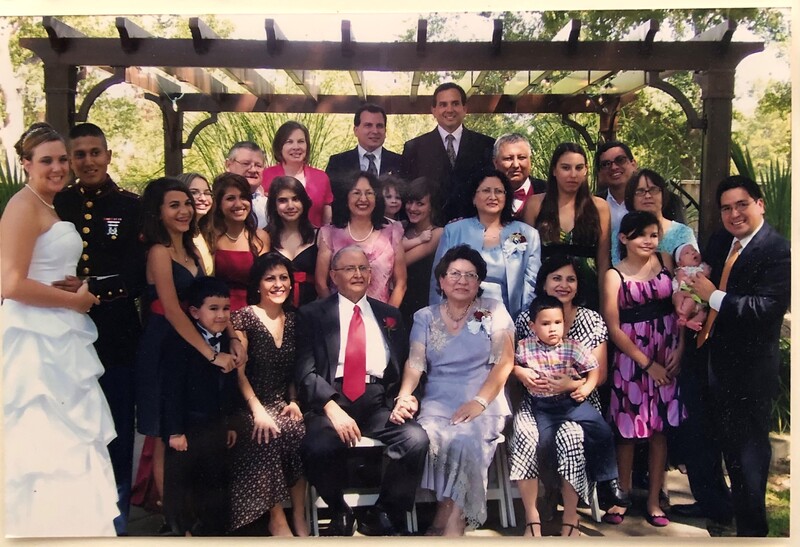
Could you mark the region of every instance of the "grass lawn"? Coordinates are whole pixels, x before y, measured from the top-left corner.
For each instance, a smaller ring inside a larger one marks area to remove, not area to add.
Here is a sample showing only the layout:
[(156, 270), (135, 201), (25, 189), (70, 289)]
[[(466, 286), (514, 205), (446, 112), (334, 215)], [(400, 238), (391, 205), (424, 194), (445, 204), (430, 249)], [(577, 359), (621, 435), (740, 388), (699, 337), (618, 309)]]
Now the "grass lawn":
[(767, 514), (769, 525), (769, 532), (768, 537), (789, 537), (790, 527), (790, 495), (788, 475), (784, 475), (786, 480), (775, 481), (771, 476), (768, 484), (766, 500), (767, 508)]

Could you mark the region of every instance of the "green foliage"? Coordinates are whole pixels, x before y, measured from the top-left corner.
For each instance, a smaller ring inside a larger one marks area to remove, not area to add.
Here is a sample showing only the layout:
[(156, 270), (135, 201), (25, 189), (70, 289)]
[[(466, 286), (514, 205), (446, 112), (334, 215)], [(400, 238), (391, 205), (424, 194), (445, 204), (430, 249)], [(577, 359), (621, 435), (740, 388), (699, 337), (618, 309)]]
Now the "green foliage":
[(237, 141), (248, 140), (255, 142), (265, 150), (267, 165), (276, 164), (271, 152), (273, 138), (280, 125), (289, 120), (295, 120), (305, 125), (309, 131), (311, 143), (311, 153), (308, 164), (324, 169), (329, 155), (350, 148), (342, 144), (348, 143), (346, 130), (340, 124), (332, 123), (326, 115), (318, 114), (242, 114), (224, 113), (219, 115), (219, 121), (201, 131), (185, 159), (185, 170), (194, 170), (214, 176), (224, 171), (225, 156), (232, 145)]
[(791, 171), (790, 164), (777, 160), (771, 160), (766, 168), (755, 168), (749, 150), (741, 147), (738, 143), (732, 142), (731, 154), (732, 160), (739, 174), (747, 177), (759, 183), (764, 196), (765, 208), (765, 219), (771, 225), (782, 235), (791, 240)]
[(788, 488), (782, 489), (775, 489), (772, 484), (768, 483), (766, 500), (768, 524), (769, 530), (768, 537), (790, 537), (790, 522), (791, 514), (790, 491)]
[(18, 164), (12, 163), (6, 158), (4, 164), (0, 163), (0, 215), (1, 217), (6, 205), (12, 196), (24, 186), (24, 176)]
[(774, 160), (788, 161), (791, 156), (791, 81), (770, 81), (763, 85), (764, 91), (752, 116), (746, 117), (738, 114), (735, 119), (734, 139), (747, 148), (753, 159), (753, 164), (757, 170), (768, 169)]
[(777, 398), (773, 401), (772, 414), (772, 430), (782, 434), (790, 432), (791, 396), (791, 386), (790, 382), (791, 374), (791, 339), (788, 337), (781, 337), (779, 344), (780, 357), (779, 372), (779, 390)]

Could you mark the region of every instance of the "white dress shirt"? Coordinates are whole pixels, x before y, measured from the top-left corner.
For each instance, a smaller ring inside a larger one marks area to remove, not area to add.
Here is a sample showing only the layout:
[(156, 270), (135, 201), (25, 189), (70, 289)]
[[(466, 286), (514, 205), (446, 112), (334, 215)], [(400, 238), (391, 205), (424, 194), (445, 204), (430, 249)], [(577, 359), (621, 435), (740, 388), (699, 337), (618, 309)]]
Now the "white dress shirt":
[[(515, 215), (526, 201), (515, 198), (514, 196), (512, 206), (512, 211)], [(531, 186), (530, 178), (527, 178), (523, 184), (516, 190), (515, 190), (513, 194), (520, 190), (524, 190), (526, 197)]]
[(344, 374), (344, 367), (345, 351), (348, 341), (350, 324), (356, 305), (360, 308), (365, 329), (366, 345), (366, 374), (377, 377), (382, 378), (390, 357), (388, 348), (385, 342), (381, 328), (374, 313), (365, 295), (356, 304), (339, 293), (338, 297), (340, 332), (340, 347), (335, 378), (342, 378)]
[(371, 152), (368, 151), (359, 144), (357, 147), (358, 154), (360, 167), (362, 171), (368, 171), (369, 161), (365, 156), (366, 154), (370, 153), (375, 156), (374, 161), (378, 174), (380, 174), (381, 159), (383, 147), (381, 146)]
[(445, 150), (447, 149), (447, 143), (446, 139), (447, 135), (452, 134), (454, 138), (453, 145), (455, 152), (456, 158), (458, 155), (459, 149), (464, 127), (462, 123), (453, 133), (448, 133), (445, 129), (438, 125), (437, 126), (438, 131), (443, 143)]
[(260, 187), (252, 194), (252, 203), (251, 205), (252, 209), (256, 215), (258, 228), (265, 228), (268, 220), (267, 215), (267, 205), (268, 197), (263, 193), (263, 189)]
[(618, 233), (622, 218), (629, 212), (626, 207), (623, 199), (622, 203), (617, 202), (609, 190), (608, 189), (606, 200), (609, 206), (611, 219), (611, 237), (615, 238)]
[[(713, 310), (719, 311), (723, 300), (727, 293), (718, 289), (713, 292), (709, 298), (709, 305)], [(741, 245), (740, 255), (753, 238), (764, 225), (763, 218), (761, 224), (749, 235), (739, 241)], [(738, 239), (734, 238), (731, 243), (731, 250), (733, 245)], [(729, 250), (728, 257), (730, 254), (730, 248)], [(727, 262), (727, 255), (726, 260)]]

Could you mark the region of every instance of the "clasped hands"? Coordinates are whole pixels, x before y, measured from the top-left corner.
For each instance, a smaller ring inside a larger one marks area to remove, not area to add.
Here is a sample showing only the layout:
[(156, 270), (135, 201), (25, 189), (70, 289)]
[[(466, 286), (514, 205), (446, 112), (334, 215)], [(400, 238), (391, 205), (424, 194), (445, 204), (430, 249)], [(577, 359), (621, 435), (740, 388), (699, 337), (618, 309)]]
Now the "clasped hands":
[(395, 401), (395, 406), (390, 415), (389, 419), (392, 423), (401, 424), (407, 420), (412, 419), (419, 409), (418, 401), (415, 396), (408, 394), (410, 395), (398, 396)]

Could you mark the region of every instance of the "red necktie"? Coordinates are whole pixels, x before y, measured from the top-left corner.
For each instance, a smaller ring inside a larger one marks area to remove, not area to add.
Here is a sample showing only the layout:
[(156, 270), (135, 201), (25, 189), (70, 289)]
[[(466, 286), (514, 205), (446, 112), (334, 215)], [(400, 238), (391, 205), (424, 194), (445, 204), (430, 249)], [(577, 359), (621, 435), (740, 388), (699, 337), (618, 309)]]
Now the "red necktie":
[[(740, 255), (742, 246), (739, 240), (735, 240), (729, 255), (724, 265), (718, 289), (721, 291), (726, 291), (729, 275), (733, 265)], [(700, 348), (707, 340), (714, 322), (718, 314), (717, 310), (711, 309), (704, 325), (697, 338), (697, 348)]]
[(344, 369), (342, 392), (349, 400), (354, 401), (364, 394), (365, 390), (366, 368), (366, 341), (365, 328), (359, 306), (355, 306), (349, 327), (347, 346), (345, 350)]
[(526, 197), (526, 192), (523, 188), (519, 188), (514, 192), (513, 196), (515, 200), (519, 200), (524, 201)]

